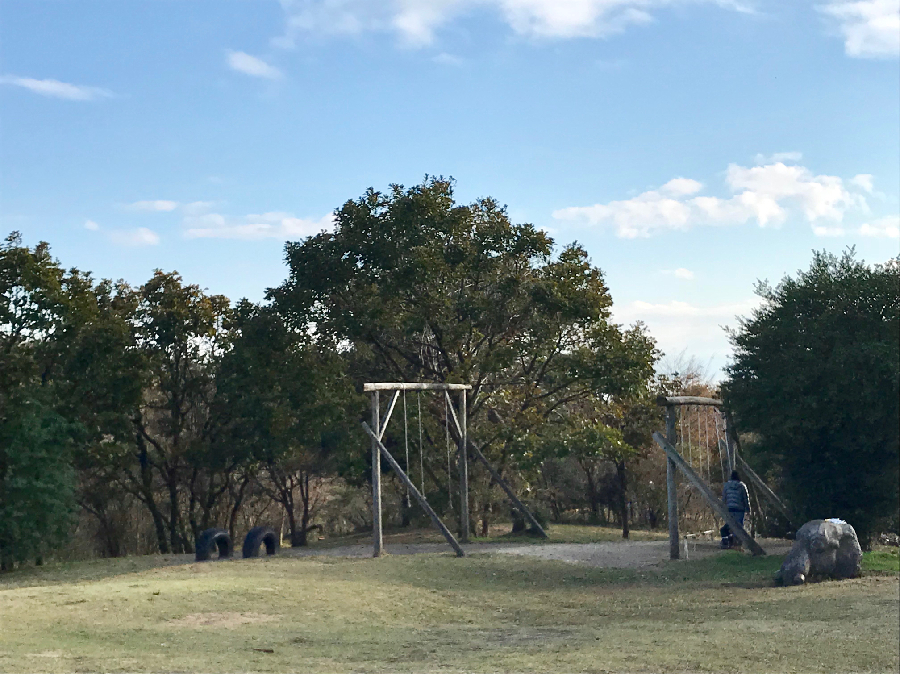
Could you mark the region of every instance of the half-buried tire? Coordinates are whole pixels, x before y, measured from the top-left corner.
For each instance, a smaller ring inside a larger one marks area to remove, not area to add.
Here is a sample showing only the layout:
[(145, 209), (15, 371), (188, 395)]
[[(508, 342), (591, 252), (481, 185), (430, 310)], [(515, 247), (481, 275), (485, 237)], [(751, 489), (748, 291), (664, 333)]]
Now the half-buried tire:
[(244, 540), (242, 552), (244, 558), (259, 557), (261, 548), (264, 544), (267, 555), (272, 555), (278, 551), (280, 545), (279, 538), (271, 528), (264, 526), (258, 526), (251, 529), (247, 534)]
[(214, 528), (210, 528), (202, 532), (199, 536), (196, 541), (195, 551), (196, 561), (206, 561), (211, 560), (213, 551), (218, 550), (218, 560), (230, 558), (233, 552), (233, 544), (230, 536), (227, 530)]

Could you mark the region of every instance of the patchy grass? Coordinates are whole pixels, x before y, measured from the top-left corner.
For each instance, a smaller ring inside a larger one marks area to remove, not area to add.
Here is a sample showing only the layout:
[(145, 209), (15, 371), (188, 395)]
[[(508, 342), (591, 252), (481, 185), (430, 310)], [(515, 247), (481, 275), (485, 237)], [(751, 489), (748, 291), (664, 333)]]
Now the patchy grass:
[(872, 573), (861, 579), (776, 589), (771, 581), (780, 557), (755, 558), (725, 551), (711, 559), (669, 562), (646, 570), (601, 569), (516, 556), (480, 554), (458, 559), (447, 553), (365, 559), (280, 557), (176, 565), (173, 557), (157, 556), (53, 565), (0, 576), (0, 671), (11, 672), (439, 672), (899, 672), (900, 588), (896, 574)]

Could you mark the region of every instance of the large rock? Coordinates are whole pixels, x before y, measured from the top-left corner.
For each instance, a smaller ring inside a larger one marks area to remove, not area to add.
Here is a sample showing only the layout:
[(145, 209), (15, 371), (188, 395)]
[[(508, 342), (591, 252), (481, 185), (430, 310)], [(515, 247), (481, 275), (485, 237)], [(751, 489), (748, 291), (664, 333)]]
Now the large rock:
[(775, 579), (785, 585), (803, 584), (810, 576), (827, 576), (835, 578), (851, 578), (859, 575), (862, 553), (856, 534), (852, 526), (841, 520), (834, 518), (826, 520), (814, 520), (806, 523), (797, 531), (794, 544)]

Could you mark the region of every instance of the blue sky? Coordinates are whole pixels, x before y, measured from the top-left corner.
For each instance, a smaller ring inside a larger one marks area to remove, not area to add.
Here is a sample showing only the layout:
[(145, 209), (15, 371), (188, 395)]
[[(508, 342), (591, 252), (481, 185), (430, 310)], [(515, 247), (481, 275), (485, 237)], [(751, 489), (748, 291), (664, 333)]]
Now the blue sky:
[(63, 264), (140, 284), (157, 268), (176, 271), (213, 292), (256, 300), (284, 279), (283, 244), (329, 227), (331, 211), (367, 188), (417, 184), (427, 174), (454, 176), (461, 203), (489, 194), (507, 205), (512, 219), (545, 228), (561, 243), (580, 241), (607, 276), (618, 322), (644, 321), (670, 358), (684, 351), (717, 372), (727, 361), (729, 347), (722, 326), (751, 311), (756, 279), (775, 281), (808, 266), (813, 249), (839, 252), (852, 244), (867, 262), (883, 262), (900, 250), (900, 0), (283, 0), (132, 0), (124, 2), (0, 0), (0, 231), (20, 230), (29, 244), (46, 239)]

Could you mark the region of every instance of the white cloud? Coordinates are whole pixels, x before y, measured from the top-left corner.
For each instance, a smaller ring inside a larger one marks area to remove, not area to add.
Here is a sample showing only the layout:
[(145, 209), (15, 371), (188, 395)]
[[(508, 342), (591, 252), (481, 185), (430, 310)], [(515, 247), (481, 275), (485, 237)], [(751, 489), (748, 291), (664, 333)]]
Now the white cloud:
[(674, 270), (662, 270), (661, 273), (668, 276), (673, 276), (680, 279), (689, 280), (693, 280), (695, 277), (695, 273), (692, 271), (685, 268), (678, 268)]
[(103, 88), (71, 84), (52, 79), (37, 79), (8, 75), (0, 76), (0, 83), (24, 88), (40, 95), (69, 100), (87, 101), (96, 99), (113, 97), (112, 92)]
[(188, 238), (216, 238), (254, 240), (271, 238), (286, 239), (301, 239), (333, 228), (333, 218), (330, 214), (318, 220), (297, 218), (291, 214), (282, 212), (271, 212), (260, 214), (251, 214), (237, 219), (227, 218), (221, 214), (214, 213), (197, 216), (189, 216), (185, 218), (186, 229), (183, 235)]
[(196, 201), (183, 205), (182, 209), (185, 214), (190, 215), (201, 215), (209, 211), (216, 206), (216, 202), (210, 201)]
[(900, 54), (900, 2), (896, 0), (841, 0), (830, 2), (818, 9), (838, 21), (840, 31), (844, 37), (846, 54), (853, 57), (866, 58), (894, 57)]
[(145, 200), (132, 203), (126, 206), (129, 210), (151, 212), (169, 212), (174, 210), (179, 206), (178, 202), (167, 200)]
[(227, 61), (230, 68), (238, 72), (252, 76), (268, 79), (280, 79), (282, 75), (281, 71), (257, 57), (241, 52), (230, 51), (227, 55)]
[(878, 219), (870, 223), (865, 223), (860, 227), (859, 232), (862, 236), (875, 237), (900, 238), (900, 215), (895, 215)]
[(850, 183), (855, 186), (860, 188), (866, 192), (872, 194), (874, 187), (872, 174), (858, 174), (851, 179)]
[(756, 164), (768, 164), (778, 162), (796, 162), (802, 160), (802, 153), (798, 151), (792, 151), (788, 152), (780, 152), (767, 156), (758, 153), (755, 157)]
[(433, 43), (437, 29), (459, 17), (481, 10), (494, 12), (518, 35), (539, 38), (553, 38), (602, 37), (621, 32), (631, 25), (645, 24), (654, 20), (653, 11), (676, 4), (710, 4), (736, 11), (750, 11), (747, 6), (734, 0), (385, 0), (280, 0), (287, 16), (285, 35), (273, 39), (272, 45), (281, 48), (293, 48), (297, 33), (310, 32), (330, 34), (357, 34), (368, 31), (393, 31), (408, 45), (421, 46)]
[(669, 181), (660, 188), (661, 192), (677, 197), (696, 193), (700, 191), (703, 187), (702, 183), (692, 179), (680, 178), (676, 178)]
[(647, 237), (664, 230), (684, 230), (700, 225), (718, 226), (740, 224), (755, 221), (761, 227), (782, 224), (792, 210), (799, 210), (811, 224), (824, 219), (840, 223), (846, 211), (854, 207), (866, 212), (868, 208), (863, 194), (851, 189), (865, 186), (859, 176), (847, 182), (837, 176), (813, 175), (806, 167), (775, 162), (764, 166), (744, 167), (732, 164), (726, 171), (726, 183), (733, 196), (726, 198), (699, 195), (691, 197), (702, 188), (702, 184), (691, 179), (681, 178), (673, 179), (657, 190), (650, 190), (630, 199), (582, 207), (568, 207), (552, 212), (556, 220), (595, 225), (613, 225), (619, 238)]
[(838, 226), (834, 227), (822, 226), (813, 226), (812, 229), (813, 233), (817, 236), (824, 237), (835, 237), (844, 236), (846, 233), (846, 229)]
[[(854, 202), (854, 198), (845, 188), (841, 178), (827, 175), (813, 176), (809, 170), (800, 166), (788, 166), (780, 162), (770, 165), (746, 168), (730, 164), (727, 175), (727, 182), (734, 191), (744, 189), (744, 194), (750, 193), (770, 198), (776, 202), (791, 199), (799, 202), (809, 220), (825, 217), (840, 220), (844, 208)], [(761, 216), (757, 214), (761, 224), (765, 224)]]
[(557, 220), (583, 222), (593, 225), (598, 225), (610, 222), (616, 226), (618, 236), (625, 238), (634, 238), (642, 236), (649, 236), (651, 232), (660, 229), (687, 229), (691, 216), (691, 208), (683, 202), (663, 195), (656, 191), (648, 191), (634, 198), (586, 207), (570, 207), (554, 211), (552, 215)]
[(126, 246), (141, 246), (156, 245), (160, 243), (160, 238), (154, 231), (141, 227), (133, 230), (118, 230), (109, 232), (109, 237), (114, 243)]
[(92, 220), (87, 220), (84, 224), (84, 228), (91, 231), (96, 231), (100, 229), (99, 224)]

